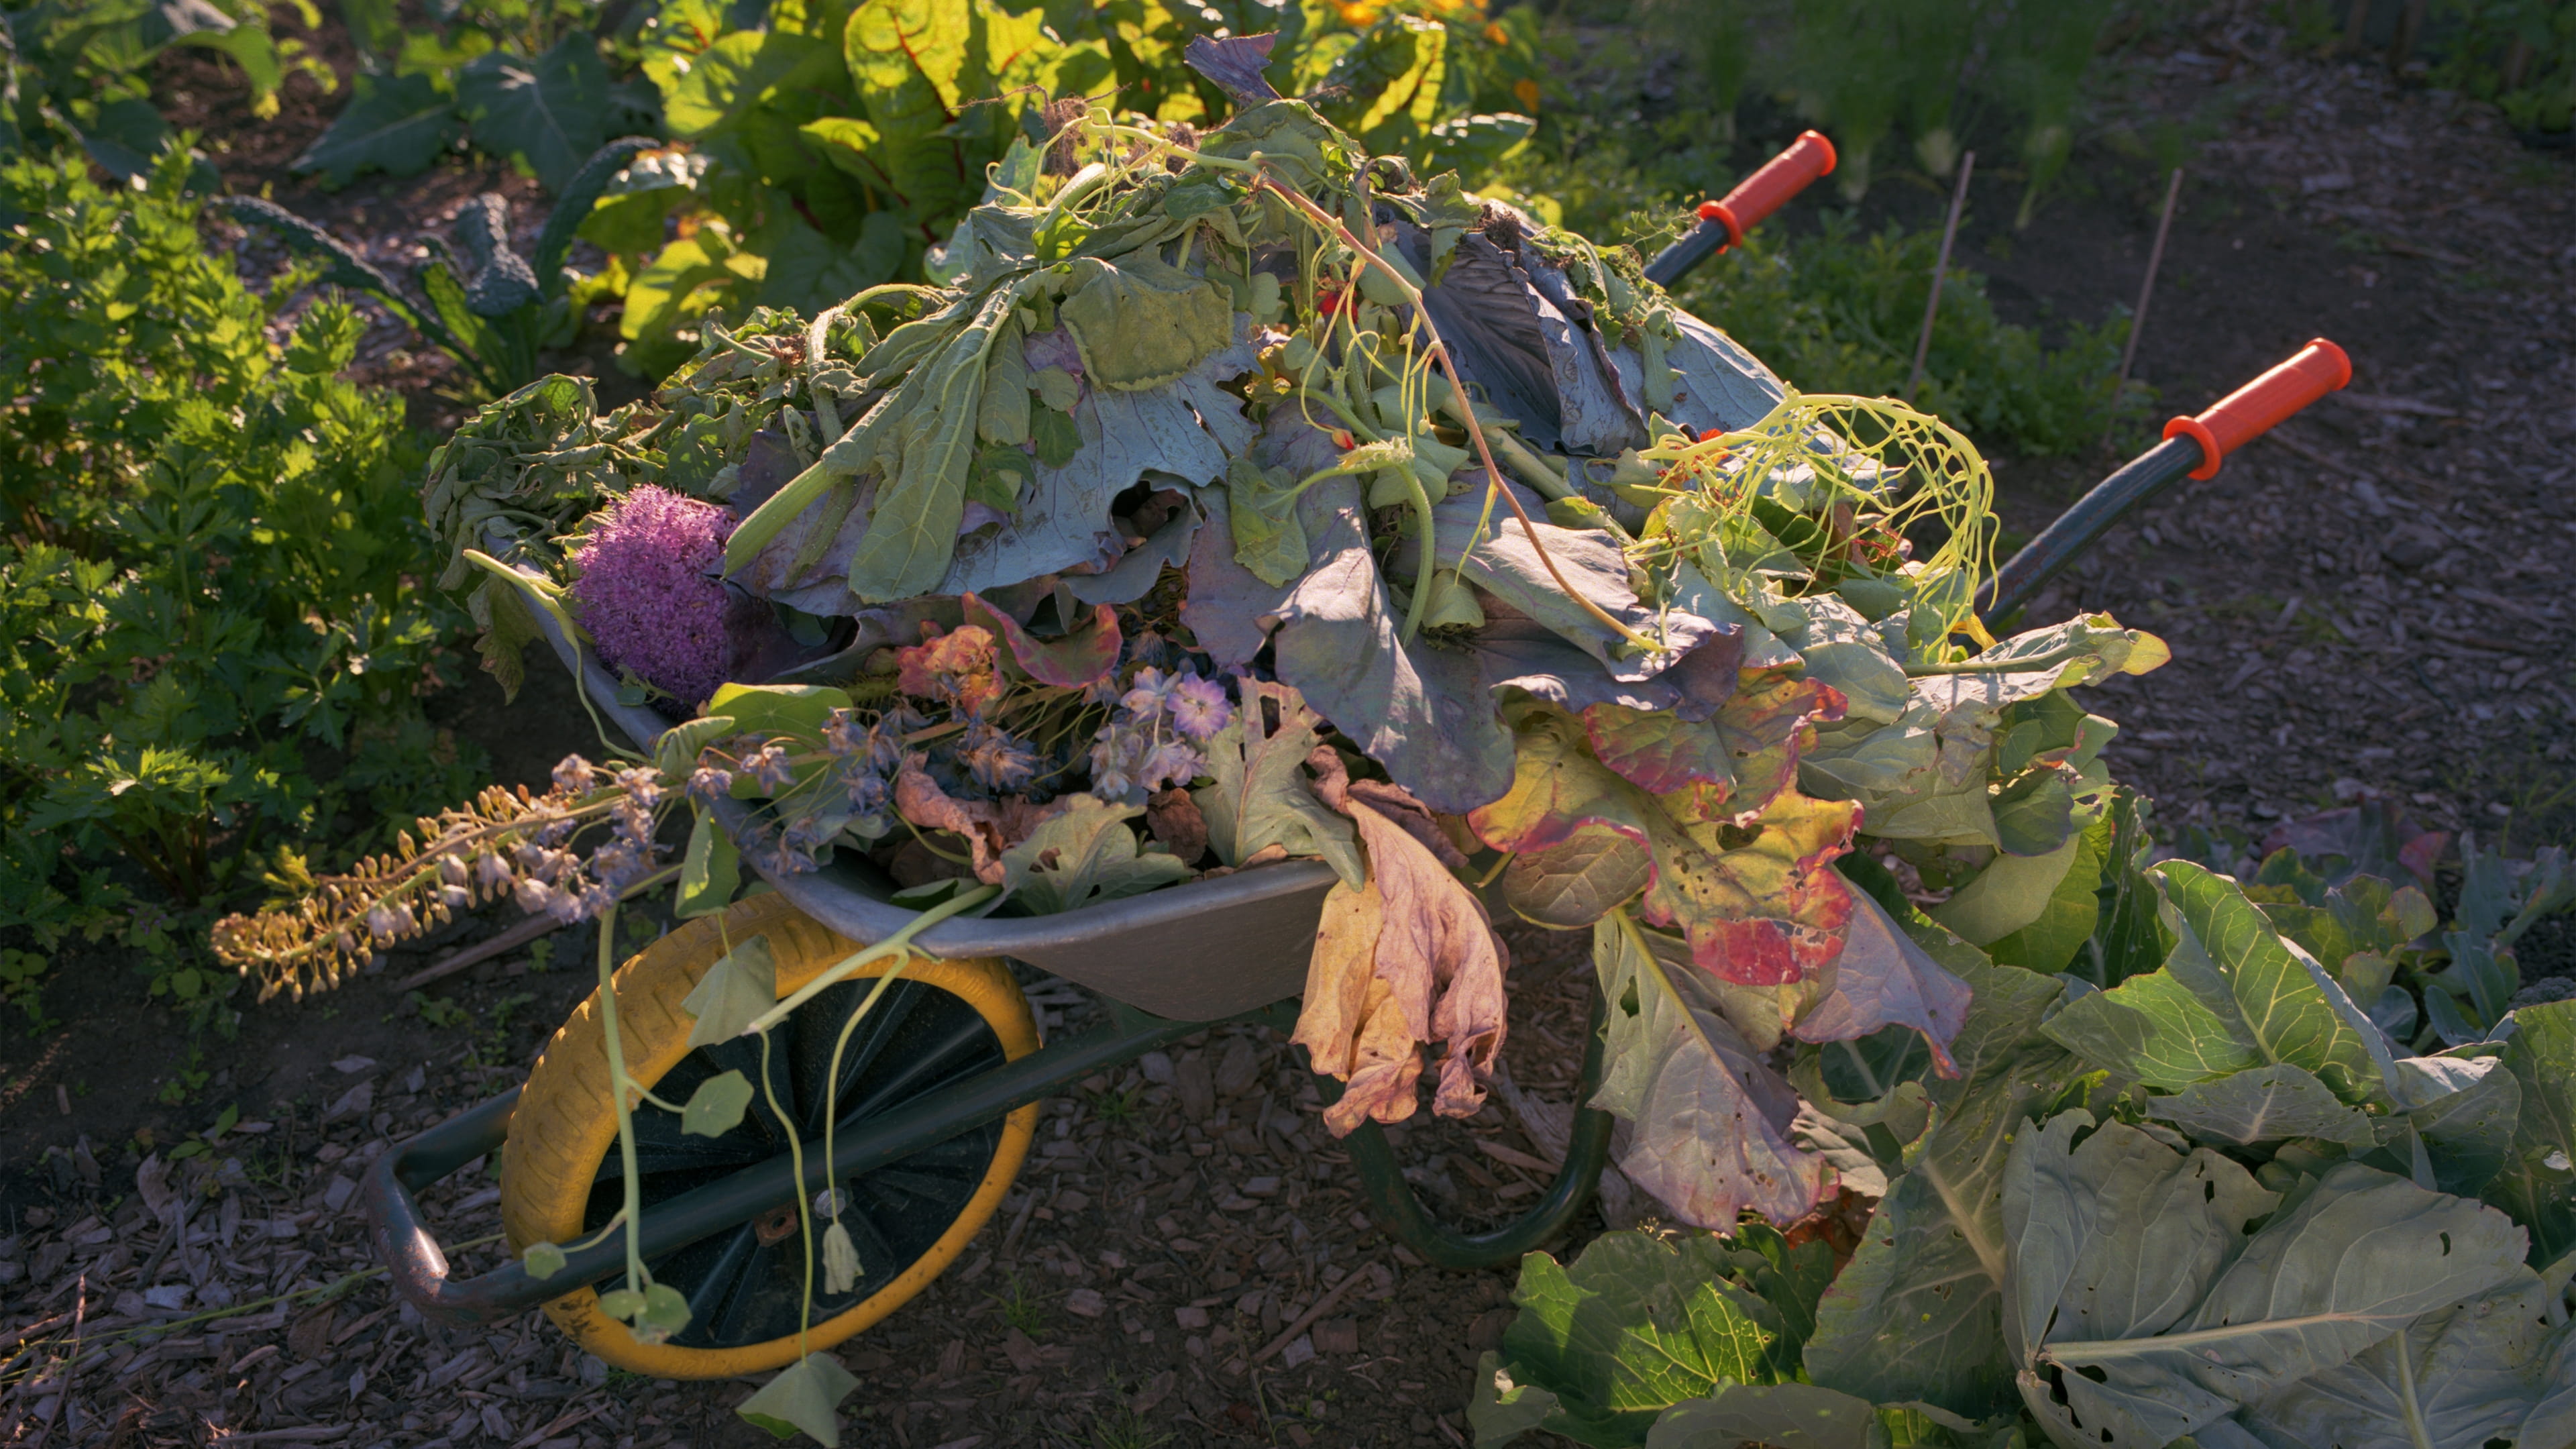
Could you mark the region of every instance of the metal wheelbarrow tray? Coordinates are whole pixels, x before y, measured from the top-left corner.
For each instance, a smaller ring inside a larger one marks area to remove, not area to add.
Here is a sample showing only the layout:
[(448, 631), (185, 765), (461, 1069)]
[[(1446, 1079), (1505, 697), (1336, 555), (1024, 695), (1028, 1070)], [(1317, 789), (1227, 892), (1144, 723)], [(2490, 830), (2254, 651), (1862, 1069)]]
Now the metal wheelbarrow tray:
[[(837, 1132), (828, 1164), (817, 1141), (807, 1143), (804, 1193), (894, 1163), (1143, 1054), (1229, 1021), (1258, 1021), (1284, 1032), (1293, 1025), (1322, 902), (1336, 875), (1321, 861), (1294, 860), (1045, 917), (950, 919), (914, 938), (919, 953), (948, 958), (1006, 956), (1097, 992), (1110, 1018), (1106, 1025), (1048, 1042), (1037, 1052)], [(539, 1280), (515, 1262), (472, 1279), (450, 1278), (445, 1254), (421, 1213), (415, 1193), (502, 1146), (521, 1089), (513, 1088), (387, 1151), (369, 1170), (362, 1191), (374, 1242), (397, 1291), (427, 1317), (459, 1326), (497, 1322), (623, 1271), (626, 1261), (622, 1233), (569, 1252), (564, 1269)], [(1342, 1140), (1375, 1220), (1425, 1260), (1446, 1268), (1475, 1268), (1510, 1261), (1558, 1234), (1589, 1200), (1608, 1155), (1614, 1118), (1587, 1107), (1577, 1111), (1565, 1160), (1551, 1189), (1516, 1220), (1491, 1232), (1466, 1235), (1432, 1221), (1413, 1194), (1379, 1125), (1369, 1121)], [(785, 1155), (652, 1206), (643, 1223), (642, 1253), (649, 1262), (799, 1198), (790, 1156)], [(916, 912), (890, 903), (893, 883), (846, 853), (814, 874), (764, 878), (795, 907), (836, 932), (864, 943), (883, 939), (909, 924)], [(616, 680), (546, 619), (548, 638), (602, 715), (647, 746), (668, 724), (650, 709), (615, 703)], [(1591, 1097), (1602, 1065), (1604, 1024), (1595, 992), (1578, 1101)], [(716, 807), (728, 830), (748, 813), (738, 801)], [(1329, 1102), (1340, 1084), (1317, 1077)]]

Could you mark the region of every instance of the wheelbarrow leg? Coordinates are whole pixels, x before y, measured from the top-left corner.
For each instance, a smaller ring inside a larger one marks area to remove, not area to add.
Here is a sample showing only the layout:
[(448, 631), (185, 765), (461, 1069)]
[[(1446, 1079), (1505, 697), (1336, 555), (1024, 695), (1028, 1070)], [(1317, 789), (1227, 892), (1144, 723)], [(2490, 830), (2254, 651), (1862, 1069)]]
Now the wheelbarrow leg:
[[(1608, 1158), (1615, 1118), (1606, 1111), (1578, 1105), (1573, 1118), (1566, 1157), (1550, 1190), (1526, 1213), (1506, 1225), (1484, 1233), (1466, 1234), (1431, 1219), (1406, 1181), (1379, 1123), (1367, 1120), (1341, 1141), (1352, 1157), (1372, 1216), (1400, 1242), (1434, 1266), (1456, 1270), (1483, 1269), (1512, 1261), (1560, 1234), (1591, 1199)], [(1604, 1003), (1596, 980), (1590, 991), (1589, 1021), (1577, 1102), (1588, 1101), (1598, 1087), (1603, 1064), (1605, 1031)], [(1341, 1084), (1319, 1074), (1318, 1082), (1328, 1104), (1340, 1096)]]

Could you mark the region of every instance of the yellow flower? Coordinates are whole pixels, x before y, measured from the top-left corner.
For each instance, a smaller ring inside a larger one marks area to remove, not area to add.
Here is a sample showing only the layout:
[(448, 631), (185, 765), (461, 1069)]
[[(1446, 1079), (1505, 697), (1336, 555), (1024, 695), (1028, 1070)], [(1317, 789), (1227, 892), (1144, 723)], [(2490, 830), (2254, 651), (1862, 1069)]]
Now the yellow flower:
[(1508, 34), (1499, 23), (1488, 23), (1483, 32), (1483, 38), (1489, 43), (1496, 46), (1502, 46), (1508, 43)]
[(1513, 94), (1526, 107), (1534, 112), (1539, 107), (1541, 98), (1540, 87), (1534, 79), (1524, 77), (1513, 85)]
[(1341, 23), (1354, 28), (1364, 28), (1374, 23), (1378, 17), (1378, 7), (1363, 0), (1346, 0), (1337, 7)]

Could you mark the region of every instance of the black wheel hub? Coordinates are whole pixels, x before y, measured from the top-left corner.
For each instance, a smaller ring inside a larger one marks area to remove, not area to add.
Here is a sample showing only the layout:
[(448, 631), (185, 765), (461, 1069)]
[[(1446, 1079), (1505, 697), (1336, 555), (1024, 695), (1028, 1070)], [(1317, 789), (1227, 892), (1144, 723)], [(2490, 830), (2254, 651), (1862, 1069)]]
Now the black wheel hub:
[[(647, 1107), (634, 1114), (643, 1208), (784, 1154), (790, 1145), (779, 1110), (795, 1122), (809, 1154), (819, 1154), (826, 1112), (826, 1075), (837, 1037), (872, 981), (857, 979), (828, 988), (771, 1033), (766, 1084), (735, 1128), (719, 1138), (682, 1134), (678, 1116)], [(868, 1173), (835, 1183), (841, 1223), (851, 1236), (862, 1268), (858, 1281), (844, 1294), (825, 1293), (820, 1242), (828, 1217), (816, 1212), (811, 1235), (812, 1322), (818, 1324), (875, 1295), (920, 1260), (959, 1217), (982, 1184), (1002, 1141), (1003, 1123), (997, 1120)], [(680, 1292), (691, 1303), (691, 1323), (669, 1341), (678, 1348), (721, 1349), (774, 1341), (797, 1334), (808, 1276), (807, 1237), (792, 1204), (698, 1241), (647, 1264), (654, 1280)], [(842, 1133), (932, 1091), (1000, 1066), (1007, 1058), (994, 1030), (967, 1001), (939, 987), (898, 979), (854, 1031), (841, 1055), (838, 1090), (830, 1095)], [(664, 1100), (684, 1102), (703, 1081), (732, 1069), (761, 1084), (763, 1047), (758, 1039), (741, 1039), (692, 1051), (652, 1088)], [(621, 1158), (613, 1144), (595, 1180), (585, 1215), (585, 1232), (596, 1232), (623, 1204)]]

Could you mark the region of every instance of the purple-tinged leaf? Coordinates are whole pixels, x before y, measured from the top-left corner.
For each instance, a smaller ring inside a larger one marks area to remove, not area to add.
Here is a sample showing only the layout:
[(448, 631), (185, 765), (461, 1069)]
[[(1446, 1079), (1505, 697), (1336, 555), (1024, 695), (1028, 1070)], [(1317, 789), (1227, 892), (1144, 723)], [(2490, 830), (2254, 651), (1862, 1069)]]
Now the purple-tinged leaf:
[(1612, 1005), (1608, 1025), (1609, 1064), (1592, 1104), (1629, 1121), (1634, 1135), (1619, 1160), (1620, 1169), (1685, 1223), (1730, 1231), (1747, 1208), (1783, 1224), (1811, 1211), (1827, 1191), (1823, 1158), (1794, 1146), (1788, 1134), (1799, 1105), (1795, 1093), (1710, 1003), (1680, 942), (1649, 934), (1617, 914), (1594, 926), (1594, 959), (1601, 992)]
[(1647, 792), (1658, 796), (1695, 788), (1698, 812), (1714, 816), (1722, 812), (1740, 824), (1756, 816), (1794, 778), (1802, 748), (1815, 742), (1814, 724), (1838, 722), (1844, 711), (1843, 697), (1829, 685), (1782, 675), (1750, 683), (1707, 720), (1694, 724), (1672, 711), (1642, 712), (1610, 704), (1585, 709), (1583, 717), (1596, 758)]
[(1106, 676), (1117, 664), (1123, 640), (1114, 607), (1096, 604), (1091, 621), (1058, 639), (1042, 641), (1029, 634), (1020, 623), (971, 592), (963, 596), (964, 613), (969, 623), (986, 626), (1007, 645), (1009, 654), (1021, 669), (1042, 684), (1080, 689)]
[(1948, 1046), (1965, 1022), (1971, 1001), (1970, 987), (1938, 963), (1899, 928), (1866, 892), (1853, 892), (1854, 904), (1843, 949), (1835, 964), (1832, 991), (1801, 1015), (1790, 1033), (1802, 1042), (1854, 1041), (1892, 1024), (1920, 1032), (1931, 1049), (1936, 1072), (1947, 1078), (1959, 1075)]

